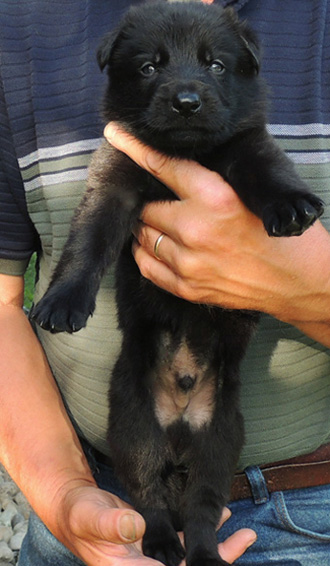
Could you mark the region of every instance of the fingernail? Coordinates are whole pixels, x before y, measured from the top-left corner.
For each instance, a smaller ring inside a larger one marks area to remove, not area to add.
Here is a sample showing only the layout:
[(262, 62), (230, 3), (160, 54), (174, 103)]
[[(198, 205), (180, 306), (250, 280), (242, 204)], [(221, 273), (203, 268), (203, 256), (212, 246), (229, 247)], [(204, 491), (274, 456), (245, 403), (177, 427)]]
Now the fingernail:
[(255, 533), (255, 535), (251, 540), (249, 544), (248, 543), (247, 548), (250, 548), (257, 540), (257, 536)]
[(136, 532), (137, 534), (136, 523), (136, 518), (134, 514), (130, 513), (125, 513), (127, 514), (122, 515), (120, 519), (120, 525), (119, 529), (121, 537), (124, 539), (131, 541), (135, 541), (137, 537)]
[(222, 518), (222, 519), (224, 522), (228, 520), (232, 515), (232, 513), (229, 508), (225, 507), (223, 511)]
[(116, 135), (119, 129), (119, 128), (115, 122), (111, 122), (107, 124), (104, 129), (104, 137), (111, 143), (114, 138)]

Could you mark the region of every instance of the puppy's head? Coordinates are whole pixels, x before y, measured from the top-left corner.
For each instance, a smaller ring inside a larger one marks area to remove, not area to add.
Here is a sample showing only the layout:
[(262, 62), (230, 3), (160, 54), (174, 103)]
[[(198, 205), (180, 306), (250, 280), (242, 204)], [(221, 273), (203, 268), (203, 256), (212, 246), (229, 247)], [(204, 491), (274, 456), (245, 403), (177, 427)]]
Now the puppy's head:
[(118, 121), (143, 141), (169, 154), (188, 155), (195, 156), (225, 142), (243, 130), (264, 121), (264, 93), (263, 84), (259, 77), (260, 53), (257, 39), (247, 25), (239, 21), (234, 11), (217, 6), (194, 2), (182, 3), (150, 2), (130, 9), (123, 19), (118, 29), (105, 37), (99, 49), (98, 59), (101, 69), (108, 68), (109, 84), (105, 99), (105, 119)]

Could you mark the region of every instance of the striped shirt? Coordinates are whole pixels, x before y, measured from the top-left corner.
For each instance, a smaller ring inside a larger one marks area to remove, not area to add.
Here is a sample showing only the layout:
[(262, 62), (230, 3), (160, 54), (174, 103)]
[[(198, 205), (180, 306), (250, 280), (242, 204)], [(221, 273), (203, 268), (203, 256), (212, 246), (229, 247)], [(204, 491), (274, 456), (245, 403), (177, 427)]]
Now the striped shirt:
[[(91, 154), (100, 143), (103, 127), (99, 109), (106, 78), (98, 70), (95, 54), (100, 38), (115, 25), (129, 4), (140, 2), (93, 0), (0, 0), (0, 42), (1, 64), (0, 89), (0, 272), (12, 274), (23, 274), (32, 252), (39, 251), (40, 273), (35, 299), (40, 298), (47, 287), (51, 272), (58, 260), (68, 233), (71, 218), (84, 190), (87, 168)], [(220, 0), (219, 3), (233, 5), (257, 32), (263, 44), (264, 56), (262, 72), (269, 83), (272, 101), (269, 116), (269, 130), (295, 163), (300, 174), (327, 205), (322, 222), (330, 230), (330, 33), (330, 11), (326, 0)], [(264, 315), (242, 366), (242, 405), (246, 426), (246, 441), (240, 465), (260, 464), (309, 452), (330, 439), (330, 352), (294, 328)], [(111, 269), (102, 281), (95, 314), (85, 329), (74, 335), (38, 332), (58, 384), (69, 409), (84, 436), (101, 451), (107, 452), (106, 438), (109, 377), (121, 344), (121, 336), (118, 331), (113, 289), (113, 273)]]

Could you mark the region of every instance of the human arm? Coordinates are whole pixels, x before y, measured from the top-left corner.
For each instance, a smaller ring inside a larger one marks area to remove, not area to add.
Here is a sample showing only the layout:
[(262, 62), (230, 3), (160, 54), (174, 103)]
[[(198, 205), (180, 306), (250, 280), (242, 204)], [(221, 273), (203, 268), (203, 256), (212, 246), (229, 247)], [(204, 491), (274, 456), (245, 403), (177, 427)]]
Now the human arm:
[[(167, 290), (190, 301), (219, 305), (227, 308), (259, 310), (294, 325), (316, 340), (330, 347), (330, 235), (319, 221), (301, 236), (292, 238), (270, 238), (265, 231), (262, 222), (245, 208), (233, 190), (221, 177), (193, 162), (169, 159), (144, 146), (125, 133), (108, 124), (104, 133), (111, 143), (126, 153), (172, 189), (181, 200), (163, 203), (151, 203), (145, 208), (134, 246), (135, 258), (143, 275)], [(154, 256), (154, 244), (161, 233), (165, 234), (159, 248), (160, 262)]]
[[(137, 561), (144, 566), (151, 564), (151, 560), (142, 556), (140, 540), (144, 531), (144, 523), (141, 517), (118, 498), (101, 490), (97, 487), (66, 412), (42, 348), (22, 309), (24, 280), (20, 277), (0, 275), (0, 390), (0, 452), (1, 460), (36, 512), (54, 535), (87, 565), (123, 565), (129, 561), (130, 565)], [(226, 561), (231, 562), (241, 555), (254, 540), (255, 534), (248, 529), (238, 532), (220, 546), (220, 550)]]
[(122, 546), (111, 544), (130, 542), (142, 536), (145, 524), (138, 514), (130, 510), (118, 509), (124, 505), (119, 499), (98, 489), (66, 412), (43, 351), (22, 309), (23, 278), (0, 275), (0, 376), (0, 440), (1, 460), (13, 478), (25, 494), (33, 508), (55, 536), (88, 564), (94, 564), (101, 559), (100, 564), (107, 564), (105, 557), (116, 550), (117, 556), (127, 557), (137, 552), (133, 546)]

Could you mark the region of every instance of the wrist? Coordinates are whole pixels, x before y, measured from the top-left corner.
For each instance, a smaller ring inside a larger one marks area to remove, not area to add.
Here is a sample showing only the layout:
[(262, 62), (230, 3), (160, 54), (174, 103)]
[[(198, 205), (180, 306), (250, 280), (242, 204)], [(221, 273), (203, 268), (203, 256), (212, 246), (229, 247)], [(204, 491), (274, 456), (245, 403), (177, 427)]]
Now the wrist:
[(54, 536), (64, 545), (77, 555), (75, 547), (75, 539), (78, 535), (79, 527), (79, 515), (76, 511), (78, 505), (79, 499), (83, 493), (94, 493), (98, 488), (93, 479), (89, 480), (86, 478), (72, 478), (65, 481), (55, 492), (52, 502), (49, 506), (45, 523)]
[(63, 436), (61, 441), (54, 439), (52, 451), (39, 450), (34, 454), (33, 463), (27, 470), (28, 479), (24, 482), (27, 493), (27, 497), (32, 507), (55, 537), (64, 542), (70, 514), (70, 504), (73, 499), (73, 495), (81, 489), (88, 488), (98, 488), (87, 460), (73, 429), (68, 434)]
[(330, 260), (330, 235), (319, 222), (298, 238), (292, 238), (282, 241), (282, 264), (284, 268), (279, 278), (278, 289), (278, 300), (271, 305), (272, 298), (269, 302), (273, 309), (267, 312), (282, 320), (298, 327), (307, 324), (321, 324), (327, 327), (330, 322), (330, 274), (329, 270)]
[(330, 322), (325, 323), (305, 322), (301, 323), (296, 321), (291, 321), (291, 325), (295, 326), (305, 334), (314, 340), (327, 347), (330, 348)]
[(52, 447), (51, 451), (41, 442), (36, 450), (30, 449), (30, 457), (22, 462), (22, 467), (16, 463), (13, 476), (35, 512), (55, 537), (66, 546), (70, 536), (70, 511), (74, 493), (87, 488), (98, 489), (87, 461), (74, 432), (68, 437), (63, 436), (61, 440), (49, 438), (49, 443)]

